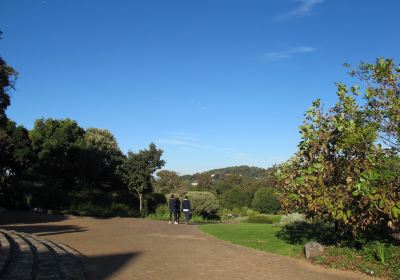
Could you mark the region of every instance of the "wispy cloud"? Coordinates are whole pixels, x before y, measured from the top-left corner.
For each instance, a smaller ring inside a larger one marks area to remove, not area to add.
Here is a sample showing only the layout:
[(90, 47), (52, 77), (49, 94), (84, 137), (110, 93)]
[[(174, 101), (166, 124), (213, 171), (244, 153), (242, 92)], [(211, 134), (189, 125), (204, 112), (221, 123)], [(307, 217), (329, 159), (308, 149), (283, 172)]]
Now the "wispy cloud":
[(304, 46), (300, 46), (288, 50), (271, 52), (267, 53), (263, 55), (264, 58), (276, 60), (285, 59), (289, 59), (293, 57), (294, 55), (311, 53), (315, 51), (315, 48), (311, 47)]
[(298, 17), (303, 17), (311, 14), (312, 10), (314, 9), (316, 5), (323, 3), (326, 0), (294, 0), (291, 2), (297, 3), (297, 6), (293, 9), (287, 12), (282, 14), (277, 17), (278, 20), (287, 20), (291, 18)]
[(171, 137), (165, 138), (161, 138), (157, 141), (156, 142), (160, 144), (162, 144), (178, 146), (182, 149), (196, 149), (207, 148), (207, 146), (205, 145), (200, 144), (198, 139), (194, 136), (190, 134), (183, 133), (180, 133), (176, 134)]
[(166, 145), (175, 146), (182, 150), (208, 150), (236, 155), (243, 154), (238, 149), (227, 147), (220, 147), (209, 145), (202, 143), (199, 139), (194, 136), (190, 134), (183, 133), (179, 133), (167, 138), (161, 138), (156, 141), (157, 144), (161, 144)]

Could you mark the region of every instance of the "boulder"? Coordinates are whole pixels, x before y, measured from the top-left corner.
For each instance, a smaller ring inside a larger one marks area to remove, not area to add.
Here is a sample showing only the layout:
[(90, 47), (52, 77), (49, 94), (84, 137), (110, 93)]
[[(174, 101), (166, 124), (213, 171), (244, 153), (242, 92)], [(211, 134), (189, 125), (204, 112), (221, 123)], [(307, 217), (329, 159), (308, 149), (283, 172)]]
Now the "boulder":
[(310, 242), (306, 244), (305, 245), (304, 247), (305, 257), (308, 259), (318, 256), (320, 256), (324, 254), (324, 247), (320, 244), (316, 242)]

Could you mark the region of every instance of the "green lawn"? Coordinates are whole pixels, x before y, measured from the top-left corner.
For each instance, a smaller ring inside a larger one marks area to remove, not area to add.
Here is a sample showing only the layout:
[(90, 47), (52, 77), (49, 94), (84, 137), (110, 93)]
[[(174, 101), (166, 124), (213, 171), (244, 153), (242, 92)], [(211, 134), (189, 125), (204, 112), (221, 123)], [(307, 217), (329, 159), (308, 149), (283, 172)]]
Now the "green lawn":
[[(252, 224), (244, 223), (242, 224), (212, 224), (200, 225), (199, 229), (220, 239), (259, 250), (287, 256), (304, 257), (303, 252), (303, 245), (307, 242), (313, 240), (318, 240), (319, 237), (329, 237), (329, 227), (319, 227), (314, 225), (284, 228), (273, 224)], [(392, 244), (369, 242), (362, 249), (358, 249), (347, 247), (339, 247), (332, 245), (325, 245), (325, 255), (310, 260), (315, 263), (334, 268), (341, 269), (357, 270), (368, 274), (386, 278), (400, 280), (400, 246)]]
[(299, 256), (302, 252), (303, 246), (299, 245), (292, 245), (283, 240), (276, 238), (276, 232), (280, 231), (280, 227), (276, 225), (268, 224), (208, 224), (199, 226), (199, 229), (218, 238), (240, 245), (249, 247), (263, 251), (289, 256)]

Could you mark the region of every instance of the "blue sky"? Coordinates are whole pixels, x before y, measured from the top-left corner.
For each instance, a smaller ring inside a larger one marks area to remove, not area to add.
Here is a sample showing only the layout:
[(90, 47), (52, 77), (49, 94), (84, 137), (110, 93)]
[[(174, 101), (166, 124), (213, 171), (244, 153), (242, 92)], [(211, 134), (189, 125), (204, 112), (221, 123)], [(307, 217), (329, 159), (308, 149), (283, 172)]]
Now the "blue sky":
[(392, 0), (160, 0), (125, 1), (72, 0), (0, 0), (0, 29), (4, 33), (0, 45), (0, 55), (20, 73), (8, 113), (9, 117), (30, 129), (37, 118), (74, 118), (83, 127), (107, 128), (115, 135), (123, 151), (143, 149), (152, 141), (165, 151), (166, 168), (185, 174), (221, 167), (244, 164), (265, 167), (284, 161), (294, 153), (299, 139), (298, 129), (305, 111), (316, 98), (321, 98), (327, 107), (335, 101), (335, 81), (350, 82), (342, 65), (345, 61), (356, 65), (360, 61), (371, 61), (382, 56), (394, 58), (399, 62), (400, 26), (398, 20), (400, 1)]

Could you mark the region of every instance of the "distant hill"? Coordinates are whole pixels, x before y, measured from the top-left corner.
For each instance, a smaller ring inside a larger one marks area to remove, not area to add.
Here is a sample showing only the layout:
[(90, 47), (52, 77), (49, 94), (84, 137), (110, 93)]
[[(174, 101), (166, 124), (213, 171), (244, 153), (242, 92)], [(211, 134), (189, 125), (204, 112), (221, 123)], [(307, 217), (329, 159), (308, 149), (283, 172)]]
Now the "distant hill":
[[(250, 166), (242, 165), (244, 166), (235, 166), (216, 169), (211, 170), (203, 172), (202, 173), (210, 174), (210, 176), (212, 176), (214, 180), (218, 180), (222, 179), (227, 176), (231, 175), (235, 175), (240, 176), (247, 179), (260, 179), (268, 175), (267, 169), (262, 168), (258, 167)], [(197, 174), (180, 176), (184, 179), (193, 181), (196, 176), (198, 173)]]

